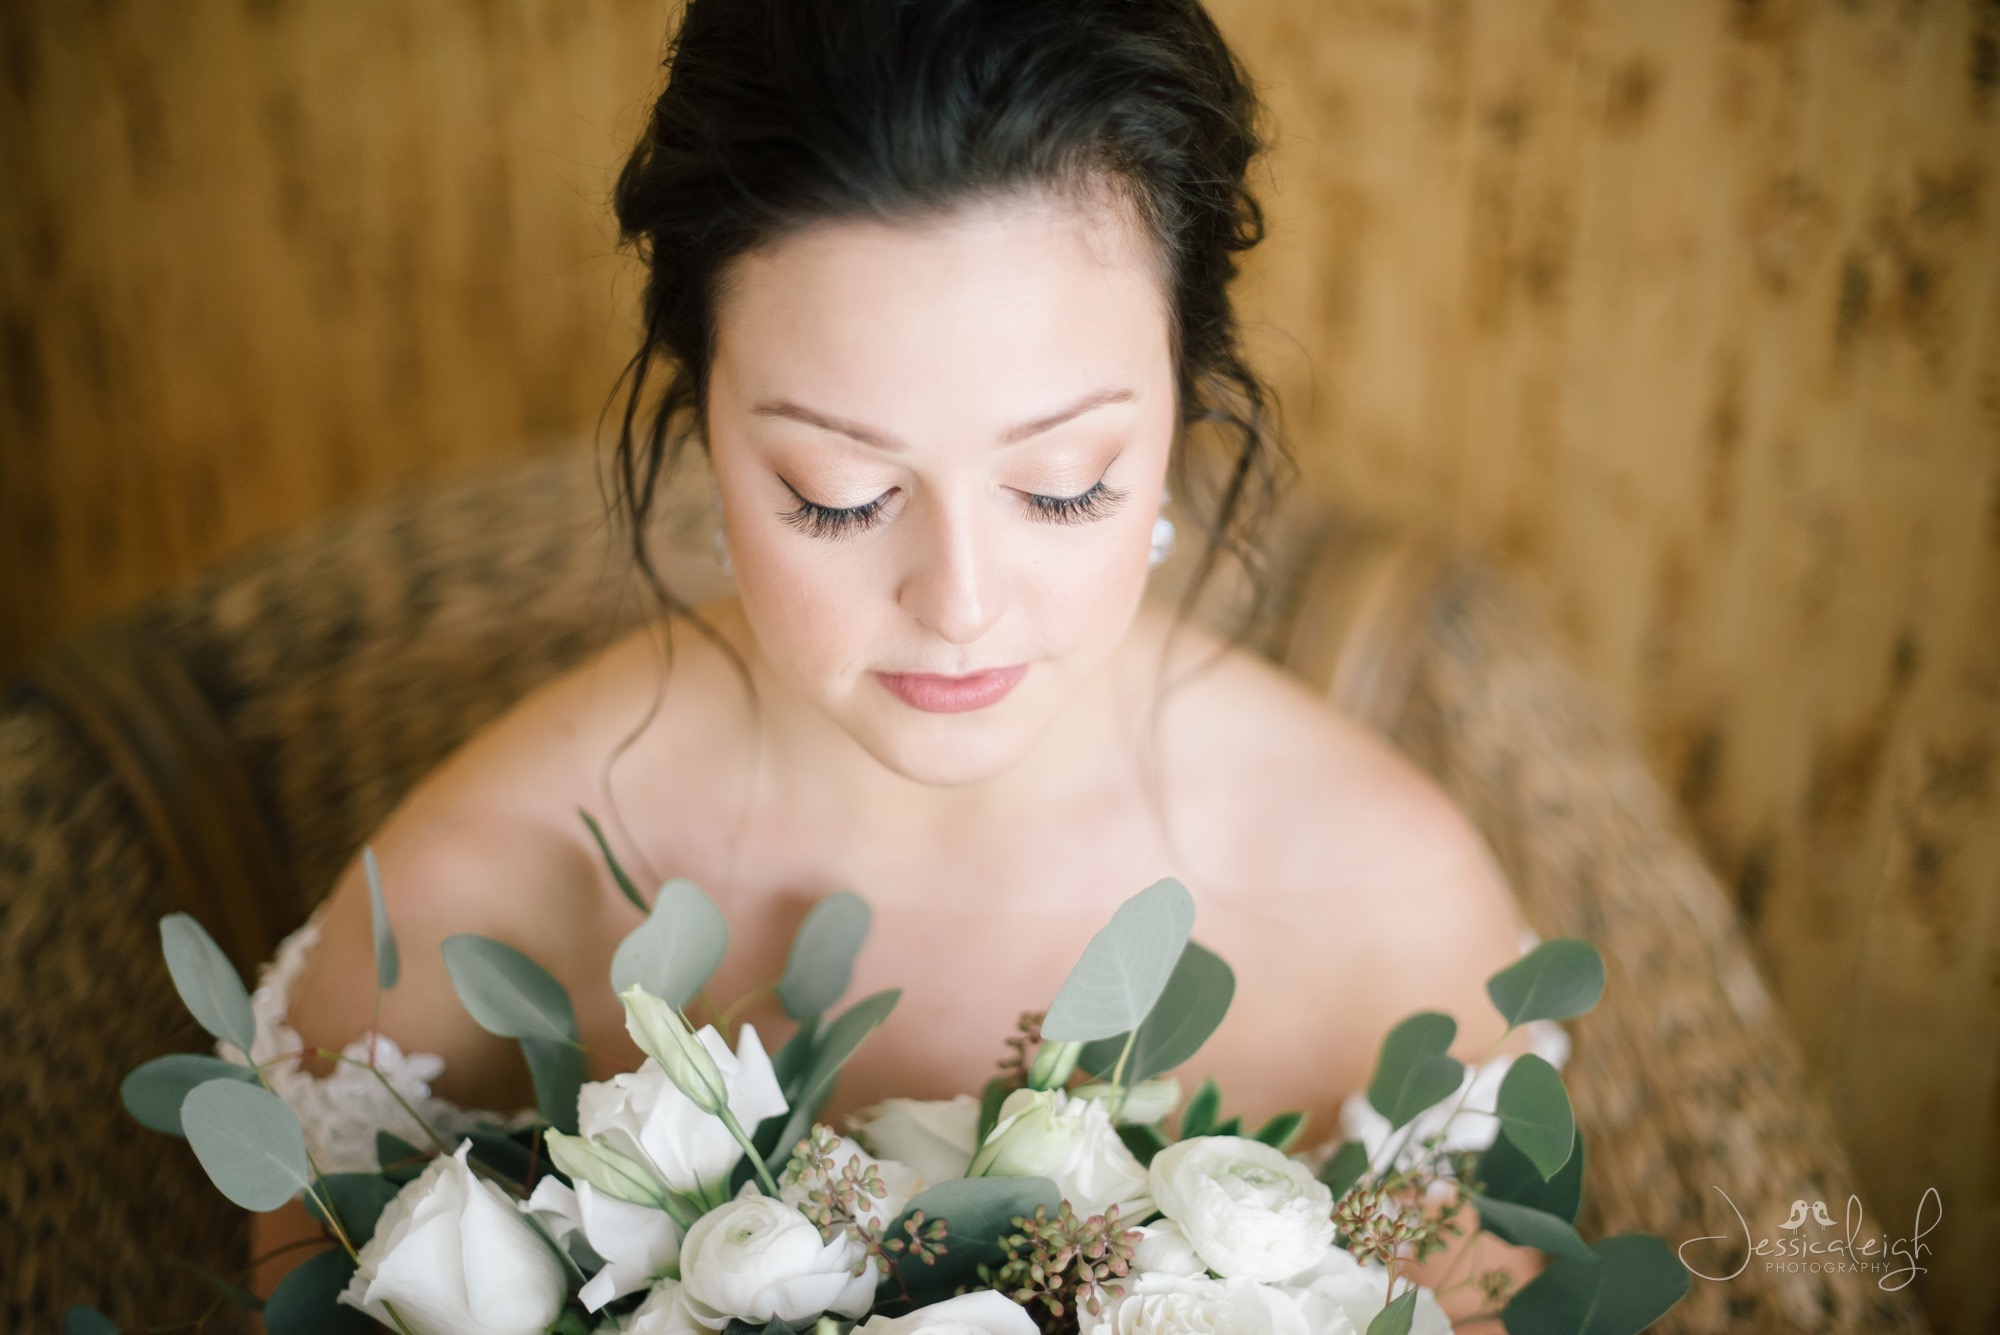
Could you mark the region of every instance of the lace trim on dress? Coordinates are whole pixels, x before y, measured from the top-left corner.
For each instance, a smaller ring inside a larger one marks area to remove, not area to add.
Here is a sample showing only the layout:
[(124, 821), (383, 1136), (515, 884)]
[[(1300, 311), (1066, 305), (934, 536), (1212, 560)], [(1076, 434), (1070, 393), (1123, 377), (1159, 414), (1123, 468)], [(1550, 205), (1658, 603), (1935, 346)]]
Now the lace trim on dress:
[[(406, 1052), (389, 1036), (368, 1032), (345, 1045), (346, 1060), (322, 1077), (301, 1069), (302, 1040), (288, 1023), (289, 993), (319, 938), (323, 900), (304, 923), (282, 941), (273, 959), (265, 965), (251, 999), (255, 1025), (251, 1058), (262, 1066), (265, 1080), (299, 1117), (308, 1149), (322, 1173), (380, 1171), (375, 1142), (377, 1131), (386, 1131), (416, 1146), (429, 1147), (429, 1136), (366, 1065), (372, 1054), (375, 1068), (441, 1139), (450, 1145), (481, 1123), (495, 1123), (514, 1129), (534, 1122), (533, 1108), (509, 1114), (460, 1107), (431, 1093), (431, 1084), (444, 1073), (444, 1059), (430, 1052)], [(216, 1053), (229, 1061), (246, 1060), (237, 1046), (218, 1039)]]

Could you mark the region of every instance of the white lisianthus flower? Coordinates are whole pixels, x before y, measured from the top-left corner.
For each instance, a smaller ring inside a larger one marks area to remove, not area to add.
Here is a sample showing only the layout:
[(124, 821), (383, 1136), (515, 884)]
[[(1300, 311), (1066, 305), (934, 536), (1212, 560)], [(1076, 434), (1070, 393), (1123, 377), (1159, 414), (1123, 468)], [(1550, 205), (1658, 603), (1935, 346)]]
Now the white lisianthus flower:
[(621, 1318), (597, 1326), (597, 1335), (711, 1335), (707, 1328), (694, 1321), (681, 1284), (670, 1277), (655, 1284), (639, 1307)]
[(437, 1157), (384, 1207), (371, 1239), (360, 1248), (357, 1269), (338, 1301), (362, 1310), (382, 1325), (394, 1327), (389, 1305), (415, 1335), (540, 1335), (563, 1309), (568, 1281), (563, 1265), (537, 1230), (498, 1188), (474, 1175), (466, 1159), (472, 1144), (465, 1140), (453, 1155)]
[(963, 1177), (978, 1146), (979, 1100), (962, 1093), (949, 1100), (886, 1099), (848, 1117), (848, 1129), (869, 1154), (909, 1166), (927, 1185)]
[(1170, 1218), (1161, 1218), (1138, 1229), (1140, 1236), (1134, 1246), (1133, 1257), (1135, 1268), (1141, 1272), (1157, 1272), (1189, 1277), (1207, 1274), (1207, 1266), (1195, 1252), (1181, 1226)]
[[(1453, 1151), (1479, 1151), (1491, 1146), (1498, 1132), (1498, 1121), (1493, 1115), (1501, 1083), (1515, 1058), (1513, 1054), (1503, 1054), (1465, 1069), (1456, 1092), (1415, 1116), (1394, 1168), (1408, 1168), (1423, 1154), (1422, 1141), (1442, 1131), (1444, 1148)], [(1368, 1100), (1365, 1091), (1357, 1091), (1344, 1098), (1338, 1115), (1344, 1139), (1360, 1142), (1377, 1172), (1393, 1167), (1378, 1157), (1391, 1135), (1402, 1135)], [(1530, 1036), (1532, 1052), (1561, 1069), (1570, 1053), (1571, 1039), (1558, 1022), (1537, 1019), (1521, 1027)]]
[(1153, 1211), (1146, 1170), (1121, 1140), (1102, 1102), (1074, 1098), (1061, 1090), (1042, 1091), (1024, 1088), (1011, 1092), (1000, 1106), (998, 1119), (967, 1170), (967, 1176), (1044, 1176), (1053, 1180), (1062, 1196), (1082, 1218), (1102, 1214), (1116, 1203), (1122, 1220), (1134, 1221)]
[[(700, 1108), (677, 1087), (655, 1059), (649, 1057), (637, 1071), (582, 1085), (578, 1099), (579, 1133), (649, 1167), (668, 1188), (686, 1195), (713, 1201), (742, 1155), (742, 1147), (718, 1117)], [(744, 1128), (753, 1134), (760, 1121), (789, 1109), (753, 1024), (741, 1025), (736, 1052), (732, 1053), (713, 1026), (705, 1026), (694, 1036), (714, 1060), (728, 1093), (727, 1105)]]
[[(1315, 1335), (1327, 1332), (1365, 1332), (1370, 1321), (1384, 1308), (1388, 1297), (1388, 1271), (1380, 1265), (1363, 1263), (1341, 1247), (1333, 1247), (1312, 1267), (1280, 1287), (1299, 1305)], [(1451, 1335), (1452, 1326), (1432, 1290), (1419, 1286), (1410, 1335)], [(1409, 1285), (1398, 1283), (1398, 1295)]]
[(1285, 1280), (1315, 1264), (1333, 1243), (1332, 1192), (1302, 1165), (1271, 1146), (1240, 1136), (1201, 1136), (1168, 1145), (1153, 1157), (1148, 1176), (1154, 1203), (1182, 1229), (1193, 1250), (1217, 1276), (1275, 1282)]
[(647, 1288), (654, 1280), (670, 1273), (679, 1255), (682, 1231), (672, 1218), (659, 1209), (620, 1200), (594, 1188), (590, 1182), (578, 1179), (573, 1189), (551, 1176), (540, 1179), (530, 1197), (519, 1208), (535, 1217), (559, 1246), (567, 1246), (570, 1236), (580, 1236), (606, 1264), (581, 1290), (579, 1296), (587, 1311), (596, 1312), (613, 1299)]
[[(887, 1192), (886, 1199), (877, 1200), (861, 1215), (864, 1222), (885, 1226), (898, 1216), (923, 1184), (917, 1173), (905, 1165), (887, 1160), (879, 1160), (866, 1153), (854, 1139), (843, 1136), (836, 1138), (832, 1156), (834, 1174), (840, 1174), (851, 1160), (873, 1165)], [(807, 1203), (807, 1189), (795, 1181), (781, 1179), (780, 1198), (802, 1211)]]
[[(1124, 1095), (1118, 1104), (1115, 1120), (1121, 1124), (1150, 1125), (1159, 1123), (1181, 1103), (1181, 1088), (1178, 1079), (1167, 1077), (1143, 1081), (1125, 1088)], [(1071, 1091), (1074, 1097), (1107, 1101), (1116, 1099), (1116, 1086), (1095, 1082)]]
[(1185, 1277), (1156, 1272), (1142, 1274), (1127, 1282), (1126, 1290), (1093, 1316), (1087, 1308), (1079, 1311), (1080, 1335), (1353, 1335), (1346, 1328), (1322, 1329), (1309, 1326), (1303, 1312), (1288, 1294), (1275, 1287), (1240, 1278), (1220, 1280), (1205, 1276)]
[(900, 1317), (873, 1316), (857, 1327), (854, 1335), (1038, 1335), (1039, 1327), (1023, 1307), (996, 1291), (984, 1288), (938, 1302)]
[(713, 1330), (723, 1329), (733, 1317), (760, 1324), (775, 1320), (798, 1322), (829, 1312), (856, 1319), (869, 1310), (880, 1270), (850, 1233), (843, 1232), (832, 1242), (823, 1241), (818, 1228), (792, 1205), (757, 1193), (751, 1183), (735, 1198), (696, 1220), (683, 1240), (680, 1260), (683, 1292), (693, 1319)]

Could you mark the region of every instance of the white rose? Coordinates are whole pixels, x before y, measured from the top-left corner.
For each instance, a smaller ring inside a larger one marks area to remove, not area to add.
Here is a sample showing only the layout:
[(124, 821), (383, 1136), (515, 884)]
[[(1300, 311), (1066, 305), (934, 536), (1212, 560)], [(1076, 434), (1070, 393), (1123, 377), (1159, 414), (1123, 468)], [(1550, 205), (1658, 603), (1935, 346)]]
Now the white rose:
[[(1282, 1286), (1304, 1313), (1314, 1335), (1364, 1331), (1388, 1300), (1388, 1272), (1383, 1266), (1362, 1263), (1344, 1248), (1332, 1247), (1314, 1267)], [(1431, 1289), (1419, 1287), (1410, 1335), (1451, 1335), (1452, 1326)], [(1399, 1296), (1408, 1284), (1398, 1283)]]
[(1148, 1177), (1154, 1201), (1163, 1213), (1180, 1225), (1195, 1253), (1218, 1275), (1265, 1281), (1286, 1280), (1316, 1263), (1333, 1242), (1332, 1193), (1305, 1168), (1273, 1147), (1241, 1136), (1204, 1136), (1181, 1141), (1162, 1149), (1152, 1160)]
[[(744, 1151), (719, 1118), (695, 1105), (668, 1077), (657, 1061), (649, 1057), (637, 1071), (583, 1085), (578, 1097), (579, 1131), (585, 1138), (601, 1140), (612, 1149), (649, 1166), (666, 1186), (682, 1194), (715, 1201)], [(746, 1131), (754, 1133), (761, 1120), (789, 1109), (753, 1025), (741, 1026), (736, 1053), (731, 1053), (713, 1026), (704, 1026), (695, 1037), (711, 1053), (728, 1089), (728, 1106)]]
[[(876, 1199), (863, 1214), (864, 1221), (885, 1226), (897, 1217), (923, 1184), (917, 1173), (905, 1165), (887, 1160), (878, 1160), (867, 1154), (853, 1138), (842, 1136), (837, 1138), (832, 1152), (833, 1170), (836, 1177), (843, 1172), (848, 1162), (856, 1160), (873, 1165), (887, 1192), (886, 1198)], [(805, 1186), (793, 1181), (782, 1180), (779, 1197), (796, 1208), (803, 1210), (808, 1201)]]
[(792, 1205), (758, 1194), (748, 1183), (741, 1195), (700, 1217), (689, 1230), (681, 1250), (682, 1290), (693, 1318), (711, 1329), (722, 1329), (732, 1316), (760, 1324), (775, 1320), (796, 1322), (830, 1312), (856, 1319), (871, 1307), (879, 1269), (852, 1235), (843, 1232), (831, 1244), (822, 1240), (819, 1229)]
[(474, 1176), (467, 1161), (468, 1140), (451, 1156), (438, 1156), (384, 1207), (371, 1239), (360, 1248), (357, 1270), (338, 1300), (363, 1311), (383, 1325), (394, 1327), (389, 1305), (415, 1335), (540, 1335), (561, 1311), (568, 1291), (565, 1269), (544, 1238), (497, 1187)]
[(996, 1291), (988, 1289), (963, 1294), (919, 1309), (901, 1317), (873, 1316), (856, 1328), (855, 1335), (1039, 1335), (1039, 1327), (1023, 1307)]
[(670, 1272), (680, 1252), (681, 1228), (662, 1210), (623, 1201), (595, 1189), (588, 1181), (578, 1180), (573, 1189), (553, 1177), (544, 1177), (520, 1208), (534, 1216), (560, 1246), (567, 1246), (569, 1237), (579, 1234), (605, 1265), (581, 1290), (579, 1295), (587, 1311), (596, 1312), (613, 1299), (647, 1288), (656, 1279)]
[(610, 1332), (616, 1335), (709, 1335), (708, 1330), (693, 1319), (681, 1284), (670, 1277), (655, 1284), (641, 1305), (625, 1317), (598, 1327), (598, 1332)]
[(1223, 1280), (1148, 1272), (1126, 1282), (1126, 1290), (1093, 1316), (1087, 1308), (1079, 1312), (1080, 1335), (1352, 1335), (1343, 1329), (1324, 1330), (1309, 1326), (1303, 1313), (1289, 1295), (1274, 1287), (1239, 1278)]
[(1188, 1277), (1206, 1275), (1208, 1266), (1195, 1253), (1181, 1226), (1170, 1219), (1162, 1218), (1138, 1229), (1140, 1236), (1133, 1249), (1134, 1264), (1140, 1272), (1159, 1272)]
[(850, 1115), (847, 1127), (868, 1153), (910, 1166), (927, 1185), (963, 1177), (978, 1146), (979, 1100), (963, 1093), (949, 1100), (888, 1099)]
[(1146, 1170), (1121, 1140), (1102, 1102), (1075, 1098), (1060, 1090), (1041, 1091), (1023, 1088), (1010, 1093), (999, 1109), (999, 1118), (966, 1171), (968, 1176), (1046, 1176), (1053, 1180), (1062, 1196), (1082, 1218), (1100, 1214), (1116, 1203), (1122, 1220), (1135, 1221), (1153, 1210)]

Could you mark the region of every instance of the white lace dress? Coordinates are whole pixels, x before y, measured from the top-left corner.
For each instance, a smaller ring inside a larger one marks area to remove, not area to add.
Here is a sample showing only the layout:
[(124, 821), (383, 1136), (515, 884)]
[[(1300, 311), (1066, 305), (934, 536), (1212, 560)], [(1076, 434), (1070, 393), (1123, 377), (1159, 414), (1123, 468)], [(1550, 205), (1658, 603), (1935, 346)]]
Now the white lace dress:
[[(319, 939), (324, 900), (305, 922), (282, 941), (273, 959), (263, 968), (251, 1001), (256, 1025), (251, 1057), (263, 1066), (269, 1085), (298, 1115), (309, 1151), (322, 1172), (375, 1172), (380, 1168), (376, 1150), (376, 1132), (385, 1130), (413, 1145), (427, 1147), (430, 1139), (383, 1082), (384, 1078), (447, 1144), (484, 1121), (512, 1128), (533, 1123), (533, 1108), (508, 1113), (462, 1108), (431, 1093), (431, 1085), (444, 1072), (444, 1059), (430, 1052), (404, 1052), (393, 1038), (368, 1032), (346, 1044), (344, 1055), (353, 1060), (340, 1062), (325, 1076), (314, 1076), (300, 1066), (301, 1040), (288, 1021), (290, 991)], [(226, 1060), (244, 1062), (240, 1048), (218, 1040), (215, 1051)], [(366, 1069), (372, 1052), (375, 1070)]]

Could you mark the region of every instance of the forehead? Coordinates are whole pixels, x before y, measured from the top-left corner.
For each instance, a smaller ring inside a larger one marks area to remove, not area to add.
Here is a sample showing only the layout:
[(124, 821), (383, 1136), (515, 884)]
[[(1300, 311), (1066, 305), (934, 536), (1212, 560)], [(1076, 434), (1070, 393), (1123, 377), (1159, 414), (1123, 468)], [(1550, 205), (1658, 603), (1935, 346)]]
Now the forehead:
[(717, 299), (717, 349), (711, 377), (712, 409), (779, 394), (891, 427), (918, 431), (1018, 419), (1068, 392), (1085, 392), (1117, 378), (1149, 390), (1171, 378), (1168, 308), (1155, 245), (1127, 210), (1111, 202), (1085, 204), (1038, 195), (985, 201), (933, 217), (893, 222), (862, 220), (823, 223), (782, 238), (736, 261)]

